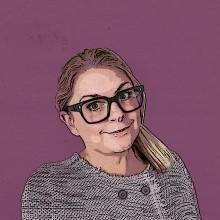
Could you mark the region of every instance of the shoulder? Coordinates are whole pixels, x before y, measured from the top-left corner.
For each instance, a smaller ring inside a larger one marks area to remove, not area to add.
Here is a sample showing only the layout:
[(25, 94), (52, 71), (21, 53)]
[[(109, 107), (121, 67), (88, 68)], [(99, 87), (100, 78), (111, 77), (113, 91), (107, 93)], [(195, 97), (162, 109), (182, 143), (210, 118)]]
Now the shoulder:
[(174, 162), (172, 166), (165, 176), (165, 180), (163, 184), (167, 184), (169, 186), (169, 190), (167, 191), (166, 192), (168, 196), (168, 200), (170, 199), (174, 202), (177, 216), (185, 217), (187, 219), (201, 219), (200, 214), (197, 197), (194, 183), (192, 178), (186, 166), (186, 165), (180, 155), (176, 152), (172, 150), (171, 151), (172, 155), (174, 158)]
[(65, 160), (56, 162), (52, 162), (43, 164), (32, 172), (31, 176), (28, 177), (25, 185), (24, 192), (28, 193), (29, 192), (43, 192), (46, 190), (51, 190), (54, 184), (58, 182), (57, 180), (60, 179), (64, 179), (64, 176), (67, 176), (75, 172), (72, 172), (74, 161), (74, 159), (70, 158)]
[(51, 163), (47, 163), (42, 165), (38, 168), (33, 171), (31, 176), (28, 178), (24, 187), (21, 199), (22, 215), (22, 219), (47, 219), (51, 214), (50, 212), (56, 185), (62, 184), (62, 177), (63, 177), (62, 173), (64, 173), (72, 163), (72, 159), (68, 159), (63, 161)]
[(182, 169), (180, 168), (184, 169), (186, 166), (183, 160), (183, 158), (178, 154), (180, 153), (178, 153), (172, 149), (169, 149), (170, 152), (172, 156), (172, 165), (170, 166), (170, 170), (172, 170), (176, 168)]
[(172, 166), (170, 168), (165, 176), (168, 178), (168, 177), (174, 180), (179, 182), (180, 185), (184, 184), (185, 186), (190, 188), (194, 187), (193, 180), (189, 171), (186, 165), (186, 164), (182, 158), (176, 151), (172, 150), (170, 150), (174, 159)]
[(170, 150), (171, 153), (173, 157), (173, 160), (172, 169), (176, 169), (181, 170), (185, 172), (187, 171), (186, 165), (183, 159), (176, 151), (172, 150)]

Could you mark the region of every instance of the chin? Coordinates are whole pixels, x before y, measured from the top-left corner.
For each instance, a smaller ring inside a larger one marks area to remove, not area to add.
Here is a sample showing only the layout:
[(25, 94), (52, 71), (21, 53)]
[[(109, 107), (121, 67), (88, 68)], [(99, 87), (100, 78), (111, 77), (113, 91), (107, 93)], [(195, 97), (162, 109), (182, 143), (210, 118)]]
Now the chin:
[(111, 150), (115, 153), (121, 153), (129, 150), (131, 148), (130, 144), (129, 146), (123, 145), (125, 146), (116, 146)]
[(133, 137), (135, 137), (130, 133), (132, 132), (125, 132), (127, 133), (115, 134), (108, 134), (107, 137), (104, 142), (108, 143), (109, 147), (115, 151), (119, 151), (120, 152), (130, 148), (132, 145), (133, 141)]
[(113, 148), (116, 150), (123, 151), (128, 149), (132, 147), (132, 143), (130, 139), (126, 141), (123, 141), (119, 142), (121, 141), (116, 142), (116, 141), (112, 144), (116, 147)]

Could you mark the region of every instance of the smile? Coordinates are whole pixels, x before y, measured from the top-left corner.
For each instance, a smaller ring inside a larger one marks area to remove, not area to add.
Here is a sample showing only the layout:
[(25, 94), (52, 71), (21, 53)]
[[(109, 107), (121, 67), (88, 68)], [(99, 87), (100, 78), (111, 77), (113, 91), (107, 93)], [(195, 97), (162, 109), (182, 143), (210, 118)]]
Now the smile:
[(130, 125), (122, 129), (112, 132), (108, 133), (109, 134), (117, 134), (122, 132), (126, 130), (130, 127), (132, 123)]
[(122, 132), (127, 129), (129, 128), (129, 126), (124, 128), (123, 129), (112, 132), (110, 134), (114, 133), (118, 133)]

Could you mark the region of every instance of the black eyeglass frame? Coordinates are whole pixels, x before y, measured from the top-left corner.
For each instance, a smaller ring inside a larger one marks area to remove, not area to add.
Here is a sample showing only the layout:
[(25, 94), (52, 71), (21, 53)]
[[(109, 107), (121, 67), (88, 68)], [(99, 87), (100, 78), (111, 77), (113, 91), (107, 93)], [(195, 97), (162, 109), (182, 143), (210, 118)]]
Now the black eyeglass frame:
[[(110, 115), (110, 111), (112, 102), (116, 102), (121, 110), (126, 113), (134, 111), (141, 107), (143, 103), (143, 98), (144, 86), (142, 85), (137, 85), (139, 86), (134, 86), (124, 90), (122, 90), (116, 93), (115, 96), (108, 98), (110, 97), (102, 96), (96, 97), (91, 99), (74, 104), (70, 106), (65, 106), (63, 107), (63, 111), (67, 112), (68, 114), (72, 111), (79, 112), (85, 121), (89, 124), (93, 124), (101, 122), (107, 119)], [(107, 104), (108, 110), (107, 108), (107, 113), (106, 117), (100, 120), (95, 122), (91, 122), (87, 121), (83, 114), (82, 110), (82, 106), (87, 103), (99, 99), (103, 99), (107, 101), (108, 105)], [(128, 111), (125, 111), (121, 106), (118, 100), (119, 96), (123, 93), (132, 89), (139, 90), (141, 97), (141, 101), (140, 105), (136, 108)]]

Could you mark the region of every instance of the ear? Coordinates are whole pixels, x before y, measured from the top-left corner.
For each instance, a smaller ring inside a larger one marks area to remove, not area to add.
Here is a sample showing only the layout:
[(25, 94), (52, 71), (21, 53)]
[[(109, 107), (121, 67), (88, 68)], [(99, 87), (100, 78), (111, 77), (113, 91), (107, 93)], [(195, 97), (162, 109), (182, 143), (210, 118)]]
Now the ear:
[(59, 111), (59, 116), (61, 121), (66, 124), (66, 125), (71, 132), (73, 134), (77, 136), (79, 136), (79, 133), (76, 127), (75, 126), (74, 121), (74, 117), (70, 114), (72, 113), (68, 114), (67, 112), (63, 111), (61, 111), (60, 113)]

